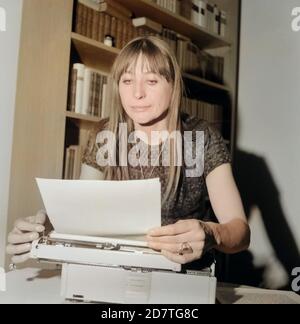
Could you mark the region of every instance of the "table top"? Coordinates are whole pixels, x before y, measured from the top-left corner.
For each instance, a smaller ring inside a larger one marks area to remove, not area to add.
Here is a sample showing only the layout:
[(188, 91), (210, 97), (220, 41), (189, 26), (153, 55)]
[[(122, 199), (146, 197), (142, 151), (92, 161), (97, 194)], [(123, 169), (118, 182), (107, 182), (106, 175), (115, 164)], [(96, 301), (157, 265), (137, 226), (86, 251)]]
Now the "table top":
[(6, 292), (0, 292), (0, 304), (56, 304), (65, 302), (60, 295), (60, 270), (55, 269), (51, 270), (34, 268), (26, 268), (23, 269), (11, 271), (6, 274)]
[[(30, 268), (11, 271), (6, 274), (6, 292), (0, 291), (0, 304), (61, 304), (66, 302), (60, 295), (60, 269)], [(300, 296), (292, 292), (275, 291), (241, 286), (235, 286), (228, 284), (218, 283), (217, 290), (217, 302), (224, 304), (300, 304)]]

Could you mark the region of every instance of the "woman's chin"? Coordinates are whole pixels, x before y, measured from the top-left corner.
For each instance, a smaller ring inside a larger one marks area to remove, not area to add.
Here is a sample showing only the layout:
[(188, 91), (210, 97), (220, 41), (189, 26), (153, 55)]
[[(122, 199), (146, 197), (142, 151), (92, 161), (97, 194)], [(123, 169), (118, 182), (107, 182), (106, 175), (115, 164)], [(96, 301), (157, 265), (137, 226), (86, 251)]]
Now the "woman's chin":
[(139, 124), (141, 125), (150, 123), (154, 118), (150, 118), (152, 117), (145, 113), (137, 113), (136, 115), (135, 113), (133, 117), (132, 115), (132, 118), (134, 122)]

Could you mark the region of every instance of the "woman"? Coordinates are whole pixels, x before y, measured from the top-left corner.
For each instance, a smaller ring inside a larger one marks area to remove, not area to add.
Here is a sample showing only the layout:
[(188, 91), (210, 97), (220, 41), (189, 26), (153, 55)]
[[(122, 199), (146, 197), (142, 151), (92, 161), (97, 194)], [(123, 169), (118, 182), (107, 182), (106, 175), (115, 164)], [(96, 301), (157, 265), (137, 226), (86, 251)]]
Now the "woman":
[[(117, 180), (140, 179), (159, 177), (161, 181), (162, 201), (162, 227), (149, 230), (147, 237), (149, 247), (159, 251), (169, 259), (178, 263), (184, 264), (200, 259), (205, 252), (213, 248), (226, 253), (236, 253), (249, 247), (250, 233), (239, 194), (232, 175), (229, 154), (220, 134), (206, 122), (180, 113), (180, 105), (182, 94), (182, 80), (180, 70), (175, 58), (165, 42), (155, 37), (150, 36), (134, 39), (121, 51), (114, 64), (111, 74), (111, 86), (110, 115), (108, 120), (104, 120), (91, 134), (83, 159), (81, 179), (106, 179)], [(12, 262), (17, 263), (27, 260), (31, 241), (37, 238), (44, 229), (45, 213), (40, 211), (36, 216), (18, 220), (8, 238), (7, 252), (13, 255)], [(164, 141), (162, 134), (175, 132), (182, 134), (189, 131), (192, 135), (189, 150), (185, 150), (190, 159), (198, 150), (197, 133), (204, 134), (204, 155), (196, 155), (196, 159), (204, 158), (204, 168), (201, 174), (197, 173), (190, 177), (190, 164), (182, 161), (183, 141), (175, 137), (168, 136)], [(207, 192), (213, 209), (219, 223), (214, 222), (205, 215), (205, 200)], [(119, 136), (108, 144), (100, 133), (104, 130)], [(159, 163), (166, 151), (167, 143), (168, 147), (167, 153), (169, 164), (163, 166)], [(125, 143), (124, 124), (130, 134), (134, 134), (129, 143)], [(104, 154), (103, 146), (111, 150)], [(131, 152), (127, 156), (124, 151), (124, 147)], [(114, 154), (122, 147), (121, 154)], [(157, 152), (153, 159), (152, 152)], [(155, 138), (153, 134), (160, 135)]]

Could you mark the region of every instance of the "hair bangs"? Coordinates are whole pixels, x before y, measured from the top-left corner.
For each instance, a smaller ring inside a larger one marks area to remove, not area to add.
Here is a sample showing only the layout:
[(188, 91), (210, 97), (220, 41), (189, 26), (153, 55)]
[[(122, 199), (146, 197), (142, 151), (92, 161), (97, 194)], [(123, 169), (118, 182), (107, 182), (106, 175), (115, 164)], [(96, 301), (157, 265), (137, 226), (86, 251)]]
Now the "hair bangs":
[(142, 66), (143, 71), (147, 72), (151, 72), (159, 75), (163, 77), (170, 83), (174, 83), (175, 77), (175, 73), (172, 62), (169, 60), (168, 56), (163, 53), (160, 48), (147, 39), (143, 38), (144, 39), (138, 39), (130, 44), (121, 52), (115, 65), (116, 65), (115, 72), (113, 76), (116, 82), (119, 83), (121, 76), (125, 73), (129, 72), (133, 73), (136, 69), (137, 61), (141, 55), (143, 63)]

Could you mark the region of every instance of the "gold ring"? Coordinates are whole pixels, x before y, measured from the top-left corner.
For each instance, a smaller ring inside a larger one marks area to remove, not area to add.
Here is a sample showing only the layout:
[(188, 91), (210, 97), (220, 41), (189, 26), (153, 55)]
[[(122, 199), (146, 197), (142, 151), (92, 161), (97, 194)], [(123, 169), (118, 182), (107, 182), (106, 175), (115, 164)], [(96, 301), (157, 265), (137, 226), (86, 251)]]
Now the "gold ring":
[(182, 243), (181, 244), (180, 249), (178, 253), (180, 255), (188, 254), (189, 253), (193, 253), (193, 250), (191, 246), (188, 242), (184, 242)]

